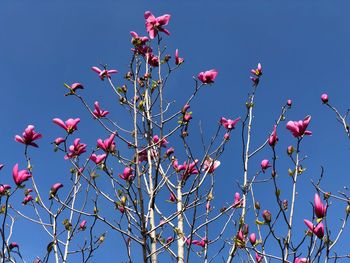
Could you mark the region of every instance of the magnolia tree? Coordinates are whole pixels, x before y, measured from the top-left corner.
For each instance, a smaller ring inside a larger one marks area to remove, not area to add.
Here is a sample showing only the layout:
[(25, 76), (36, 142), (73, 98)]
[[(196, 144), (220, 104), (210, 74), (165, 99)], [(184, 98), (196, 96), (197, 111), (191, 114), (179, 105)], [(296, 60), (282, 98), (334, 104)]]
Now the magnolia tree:
[[(52, 185), (49, 196), (46, 189), (40, 189), (37, 183), (40, 179), (33, 167), (36, 160), (31, 159), (31, 152), (37, 148), (42, 136), (33, 125), (28, 125), (22, 135), (16, 135), (15, 139), (24, 150), (23, 158), (18, 157), (18, 164), (7, 164), (12, 167), (13, 183), (3, 177), (0, 188), (1, 200), (1, 254), (2, 262), (26, 261), (21, 249), (26, 244), (17, 244), (13, 231), (18, 222), (26, 220), (33, 224), (39, 225), (50, 241), (35, 260), (28, 257), (27, 261), (44, 262), (99, 262), (95, 250), (104, 250), (104, 239), (111, 235), (119, 237), (118, 254), (123, 248), (126, 258), (119, 261), (138, 262), (176, 261), (181, 262), (307, 262), (332, 261), (350, 256), (336, 253), (334, 247), (340, 240), (350, 212), (348, 195), (341, 193), (335, 196), (322, 188), (323, 172), (319, 180), (309, 186), (314, 193), (314, 200), (301, 200), (297, 198), (299, 177), (304, 172), (303, 163), (305, 159), (303, 144), (311, 133), (308, 129), (311, 119), (309, 115), (300, 120), (286, 122), (287, 112), (292, 106), (292, 101), (288, 100), (267, 133), (268, 137), (255, 150), (251, 147), (255, 101), (263, 73), (262, 64), (251, 70), (252, 87), (245, 103), (246, 114), (221, 117), (216, 124), (217, 128), (210, 141), (200, 151), (192, 147), (189, 129), (193, 122), (190, 106), (200, 92), (207, 92), (207, 86), (214, 85), (218, 72), (214, 69), (201, 72), (194, 78), (192, 92), (184, 105), (177, 105), (164, 96), (168, 81), (185, 62), (176, 49), (174, 59), (168, 54), (164, 42), (170, 34), (167, 28), (171, 16), (167, 14), (157, 17), (147, 10), (145, 14), (147, 36), (140, 36), (135, 32), (130, 32), (132, 48), (130, 66), (125, 72), (124, 83), (116, 85), (112, 77), (119, 72), (104, 65), (91, 67), (98, 78), (111, 88), (111, 94), (120, 98), (117, 107), (121, 107), (129, 117), (129, 123), (121, 125), (117, 120), (109, 119), (109, 112), (97, 101), (91, 106), (84, 97), (84, 87), (82, 83), (64, 84), (67, 89), (66, 96), (74, 97), (105, 132), (105, 138), (96, 138), (97, 143), (88, 147), (80, 137), (78, 130), (80, 119), (75, 117), (64, 120), (54, 117), (53, 122), (57, 127), (55, 134), (50, 135), (58, 158), (70, 163), (70, 183), (58, 182)], [(220, 174), (220, 158), (230, 143), (231, 136), (241, 141), (243, 147), (235, 147), (242, 155), (242, 168), (236, 189), (221, 207), (213, 207), (213, 198), (221, 192), (215, 186), (215, 173)], [(292, 168), (289, 169), (290, 183), (282, 185), (276, 163), (285, 158), (289, 159)], [(328, 103), (328, 94), (322, 94), (321, 99), (324, 104), (334, 111), (346, 134), (350, 138), (349, 127), (346, 120), (350, 111), (343, 115)], [(280, 151), (278, 130), (287, 128), (295, 141), (287, 150)], [(269, 149), (270, 157), (261, 161), (261, 171), (250, 170), (250, 161), (253, 156), (258, 156), (263, 149)], [(258, 203), (260, 191), (254, 191), (258, 185), (271, 186), (275, 190), (267, 193), (271, 201), (267, 207)], [(344, 206), (343, 215), (328, 219), (327, 215), (332, 208), (333, 200)], [(303, 218), (296, 218), (295, 211), (301, 207), (308, 211)], [(332, 226), (332, 222), (340, 217), (343, 222), (339, 229)], [(23, 196), (23, 204), (16, 204), (14, 196)], [(288, 189), (289, 196), (282, 198), (281, 189)]]

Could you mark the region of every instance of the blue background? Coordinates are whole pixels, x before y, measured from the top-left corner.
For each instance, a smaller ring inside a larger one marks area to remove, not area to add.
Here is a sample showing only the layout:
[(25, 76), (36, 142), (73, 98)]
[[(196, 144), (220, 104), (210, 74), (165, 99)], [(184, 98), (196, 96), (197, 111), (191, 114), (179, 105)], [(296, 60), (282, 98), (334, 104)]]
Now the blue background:
[[(14, 135), (20, 134), (28, 124), (33, 124), (44, 137), (39, 142), (41, 148), (30, 151), (34, 166), (34, 175), (40, 187), (48, 192), (51, 185), (59, 181), (67, 182), (69, 165), (60, 153), (54, 153), (50, 144), (56, 137), (64, 135), (62, 130), (51, 122), (53, 118), (81, 117), (78, 135), (92, 148), (97, 138), (106, 138), (106, 134), (92, 119), (77, 100), (71, 97), (64, 97), (65, 90), (63, 83), (83, 82), (85, 89), (82, 93), (92, 107), (94, 100), (100, 101), (102, 108), (108, 109), (120, 124), (131, 125), (128, 116), (120, 108), (107, 83), (100, 81), (90, 67), (104, 62), (121, 72), (112, 79), (117, 85), (121, 85), (131, 57), (129, 31), (134, 30), (141, 35), (145, 34), (143, 12), (149, 10), (157, 16), (167, 13), (172, 15), (168, 28), (171, 33), (171, 37), (164, 37), (170, 55), (179, 47), (181, 57), (185, 57), (185, 65), (175, 73), (168, 87), (167, 97), (176, 99), (179, 109), (193, 89), (192, 75), (215, 67), (219, 72), (215, 85), (205, 87), (191, 107), (194, 113), (192, 123), (193, 147), (199, 149), (199, 121), (202, 121), (207, 139), (213, 134), (221, 115), (232, 119), (245, 114), (245, 101), (250, 88), (249, 72), (258, 62), (262, 62), (264, 75), (258, 88), (254, 118), (252, 149), (261, 144), (268, 136), (283, 104), (289, 99), (293, 99), (293, 108), (287, 115), (287, 120), (299, 120), (309, 114), (313, 116), (309, 128), (314, 134), (304, 139), (302, 146), (302, 155), (308, 155), (302, 166), (308, 168), (301, 177), (295, 218), (297, 231), (302, 236), (305, 229), (303, 219), (312, 217), (311, 204), (314, 193), (310, 180), (319, 178), (321, 164), (325, 167), (325, 179), (322, 186), (328, 191), (335, 192), (348, 185), (349, 155), (349, 143), (341, 127), (335, 119), (334, 114), (321, 104), (320, 96), (324, 91), (329, 94), (331, 103), (337, 104), (343, 113), (349, 105), (349, 90), (348, 86), (350, 33), (348, 12), (350, 5), (347, 1), (190, 1), (164, 1), (159, 3), (142, 1), (57, 1), (43, 2), (4, 0), (0, 6), (0, 142), (1, 148), (0, 161), (7, 166), (0, 172), (2, 183), (12, 183), (11, 169), (17, 161), (22, 169), (26, 166), (22, 146), (13, 140)], [(242, 177), (241, 150), (239, 130), (234, 130), (229, 146), (220, 160), (223, 164), (216, 172), (216, 186), (220, 191), (215, 192), (214, 206), (219, 207), (232, 201), (234, 192), (238, 191), (236, 181)], [(43, 254), (50, 239), (39, 227), (34, 227), (20, 217), (15, 227), (13, 240), (19, 242), (23, 256), (29, 260)], [(287, 169), (292, 166), (285, 153), (286, 147), (296, 142), (282, 124), (278, 129), (279, 141), (277, 147), (279, 158), (278, 171), (284, 190), (282, 194), (288, 199), (291, 182), (288, 177)], [(93, 262), (108, 262), (111, 257), (126, 260), (118, 234), (108, 229), (106, 243), (96, 254)], [(275, 206), (272, 187), (258, 187), (256, 194), (265, 209)], [(345, 203), (332, 206), (329, 212), (333, 234), (339, 227), (339, 219), (344, 217)], [(271, 159), (272, 152), (267, 148), (250, 160), (250, 171), (254, 173), (259, 170), (260, 161), (266, 158)], [(350, 240), (346, 228), (343, 245)], [(229, 228), (227, 238), (235, 234), (234, 228)], [(340, 243), (338, 253), (348, 253)], [(30, 207), (17, 206), (30, 214)], [(18, 192), (18, 203), (23, 198)], [(227, 248), (222, 255), (227, 256)]]

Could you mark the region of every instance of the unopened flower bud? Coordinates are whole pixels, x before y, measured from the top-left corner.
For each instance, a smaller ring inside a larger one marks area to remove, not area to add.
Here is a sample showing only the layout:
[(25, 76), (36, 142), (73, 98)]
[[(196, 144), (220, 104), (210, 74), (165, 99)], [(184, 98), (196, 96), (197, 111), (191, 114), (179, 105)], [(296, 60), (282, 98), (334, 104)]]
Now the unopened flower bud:
[(253, 233), (249, 236), (250, 243), (254, 246), (256, 243), (256, 235), (257, 234)]
[(292, 155), (294, 151), (294, 147), (292, 146), (288, 146), (287, 150), (287, 154), (290, 155)]
[(224, 135), (224, 139), (227, 140), (231, 139), (230, 138), (230, 134), (229, 133), (225, 133)]
[(287, 106), (290, 107), (292, 106), (292, 101), (293, 100), (289, 99), (287, 101)]
[(265, 223), (268, 223), (268, 225), (271, 221), (271, 215), (270, 211), (266, 210), (264, 210), (262, 215), (265, 221)]
[(286, 200), (283, 200), (282, 205), (283, 210), (288, 210), (288, 200), (284, 199)]
[(255, 205), (254, 203), (255, 209), (260, 210), (261, 207), (259, 202), (257, 201), (255, 201)]
[(166, 56), (165, 54), (164, 61), (167, 62), (171, 59), (171, 57), (168, 53)]
[(324, 104), (328, 103), (328, 94), (325, 93), (321, 95), (321, 99)]

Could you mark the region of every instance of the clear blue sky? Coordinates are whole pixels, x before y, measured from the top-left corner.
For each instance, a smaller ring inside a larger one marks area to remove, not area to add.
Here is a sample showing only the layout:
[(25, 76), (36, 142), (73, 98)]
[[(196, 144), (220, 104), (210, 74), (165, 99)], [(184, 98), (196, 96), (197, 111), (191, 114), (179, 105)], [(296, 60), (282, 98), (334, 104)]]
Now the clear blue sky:
[[(348, 184), (349, 155), (349, 142), (332, 114), (320, 102), (321, 93), (328, 92), (331, 102), (336, 104), (342, 112), (350, 105), (348, 88), (350, 32), (348, 11), (350, 7), (349, 1), (206, 1), (163, 1), (158, 3), (149, 1), (65, 1), (35, 2), (11, 0), (3, 0), (0, 7), (0, 117), (2, 125), (0, 131), (0, 162), (7, 165), (1, 173), (1, 183), (12, 183), (11, 170), (13, 165), (18, 162), (24, 167), (23, 147), (13, 140), (14, 134), (20, 134), (28, 124), (33, 124), (45, 137), (39, 141), (40, 149), (31, 149), (35, 175), (41, 187), (49, 189), (54, 182), (67, 180), (69, 166), (61, 155), (53, 153), (50, 143), (63, 132), (52, 123), (53, 118), (82, 117), (78, 135), (93, 148), (97, 137), (106, 137), (104, 131), (96, 125), (78, 102), (71, 97), (64, 97), (65, 90), (63, 83), (82, 82), (85, 86), (84, 95), (91, 104), (97, 99), (108, 108), (120, 123), (127, 120), (127, 115), (122, 115), (117, 102), (111, 98), (107, 83), (99, 81), (90, 67), (104, 62), (121, 72), (112, 80), (121, 85), (131, 56), (129, 31), (133, 30), (145, 35), (143, 12), (151, 10), (157, 16), (168, 12), (172, 17), (168, 27), (172, 36), (164, 38), (172, 55), (177, 47), (185, 61), (182, 69), (175, 74), (168, 88), (168, 95), (178, 101), (180, 106), (185, 100), (184, 94), (190, 94), (193, 87), (192, 75), (215, 67), (219, 72), (215, 85), (206, 88), (191, 107), (194, 112), (192, 133), (198, 135), (198, 122), (202, 119), (208, 138), (214, 131), (221, 116), (232, 118), (245, 114), (245, 99), (250, 87), (249, 72), (260, 61), (263, 66), (264, 74), (258, 90), (253, 132), (253, 148), (258, 145), (267, 137), (282, 106), (288, 98), (293, 99), (293, 107), (286, 119), (298, 120), (309, 114), (313, 116), (309, 129), (313, 131), (312, 137), (305, 138), (301, 152), (309, 157), (304, 163), (308, 171), (302, 175), (299, 196), (308, 202), (298, 204), (296, 216), (303, 232), (302, 218), (312, 217), (309, 202), (313, 200), (314, 193), (309, 179), (316, 179), (320, 172), (320, 164), (326, 168), (324, 186), (330, 191), (335, 192)], [(232, 199), (242, 172), (240, 152), (239, 134), (236, 130), (222, 160), (222, 165), (216, 174), (217, 184), (221, 191), (215, 195), (215, 205), (219, 207)], [(32, 228), (20, 217), (13, 238), (18, 242), (24, 255), (29, 261), (37, 255), (42, 255), (49, 240), (40, 228)], [(278, 131), (280, 139), (277, 150), (280, 157), (279, 172), (282, 181), (287, 185), (287, 169), (291, 164), (285, 156), (285, 148), (294, 141), (282, 124)], [(109, 230), (106, 244), (96, 255), (94, 262), (103, 262), (122, 253), (117, 239)], [(271, 152), (267, 149), (252, 159), (250, 171), (258, 171), (260, 160), (271, 157)], [(334, 226), (338, 226), (341, 215), (334, 212), (331, 218)], [(262, 197), (261, 201), (267, 208), (269, 200)], [(257, 195), (266, 196), (265, 189), (260, 189)]]

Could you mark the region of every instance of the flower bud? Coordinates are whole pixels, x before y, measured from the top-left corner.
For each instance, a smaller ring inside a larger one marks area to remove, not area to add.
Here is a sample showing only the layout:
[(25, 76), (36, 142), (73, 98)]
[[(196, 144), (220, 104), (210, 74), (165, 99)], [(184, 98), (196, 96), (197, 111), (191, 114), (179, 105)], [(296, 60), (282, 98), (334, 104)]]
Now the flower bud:
[(293, 100), (289, 99), (287, 101), (287, 106), (290, 108), (292, 105), (292, 101)]
[(245, 236), (249, 233), (249, 225), (248, 224), (244, 224), (242, 228), (242, 231)]
[(264, 210), (262, 215), (265, 221), (265, 223), (269, 224), (271, 221), (271, 215), (270, 211), (266, 210)]
[(250, 243), (254, 246), (256, 243), (256, 235), (257, 234), (253, 233), (249, 236)]
[(225, 133), (224, 135), (224, 139), (227, 140), (231, 139), (230, 138), (230, 134), (229, 133)]
[(289, 147), (288, 145), (287, 152), (288, 155), (292, 155), (294, 151), (294, 147), (290, 145)]
[(255, 209), (260, 210), (261, 207), (259, 202), (257, 201), (255, 201), (255, 205), (254, 203)]
[(283, 200), (282, 205), (283, 210), (288, 210), (288, 200), (284, 199), (286, 200)]
[(328, 103), (328, 94), (325, 93), (321, 95), (321, 99), (324, 104)]

